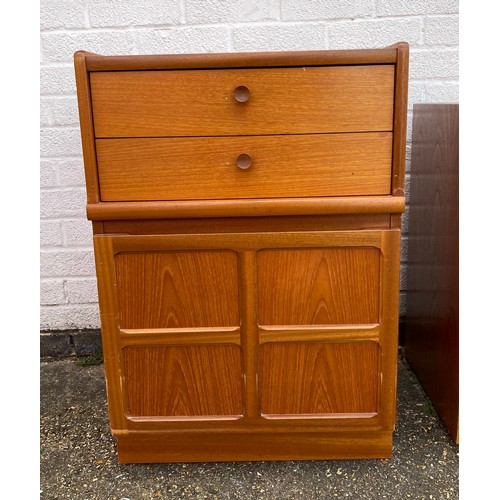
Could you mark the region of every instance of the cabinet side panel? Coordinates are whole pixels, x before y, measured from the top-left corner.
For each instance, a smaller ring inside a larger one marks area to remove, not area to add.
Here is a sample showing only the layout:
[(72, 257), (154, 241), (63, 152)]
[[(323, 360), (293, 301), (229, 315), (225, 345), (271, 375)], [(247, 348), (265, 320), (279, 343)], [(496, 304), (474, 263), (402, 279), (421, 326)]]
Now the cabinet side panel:
[(86, 184), (87, 198), (87, 203), (98, 203), (100, 200), (100, 195), (96, 156), (92, 104), (88, 69), (86, 56), (82, 51), (75, 53), (74, 59), (75, 77), (77, 93), (83, 156), (84, 160)]
[(205, 346), (186, 346), (128, 347), (123, 350), (124, 372), (127, 401), (127, 413), (132, 416), (204, 416), (243, 415), (241, 351), (237, 345), (207, 345)]
[(393, 162), (392, 194), (396, 196), (404, 196), (405, 180), (406, 131), (407, 125), (408, 101), (408, 83), (409, 61), (409, 47), (407, 43), (403, 42), (397, 45), (397, 61), (395, 77), (394, 100), (394, 133)]
[(118, 253), (115, 258), (120, 314), (120, 328), (174, 328), (239, 326), (237, 253), (230, 251), (217, 251), (164, 251), (126, 252)]
[(260, 363), (260, 373), (262, 400), (262, 414), (298, 415), (303, 414), (315, 415), (320, 414), (353, 413), (376, 413), (378, 401), (378, 372), (379, 346), (376, 342), (328, 343), (289, 342), (284, 343), (268, 343), (261, 346)]
[(377, 323), (379, 319), (379, 298), (380, 252), (377, 248), (355, 248), (266, 250), (258, 253), (259, 324), (264, 325), (309, 325), (332, 324), (362, 324)]

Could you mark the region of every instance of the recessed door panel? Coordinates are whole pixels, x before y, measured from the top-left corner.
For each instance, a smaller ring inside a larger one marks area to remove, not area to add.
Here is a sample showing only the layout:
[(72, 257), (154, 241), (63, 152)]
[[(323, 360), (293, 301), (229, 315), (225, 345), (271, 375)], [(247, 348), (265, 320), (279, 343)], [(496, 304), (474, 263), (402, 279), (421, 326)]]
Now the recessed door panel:
[(243, 414), (243, 389), (240, 347), (235, 345), (199, 345), (195, 346), (167, 346), (127, 347), (122, 349), (127, 409), (129, 416), (191, 417), (216, 416), (239, 416)]
[(316, 417), (337, 414), (367, 414), (372, 417), (377, 412), (378, 400), (378, 376), (379, 344), (372, 342), (329, 343), (296, 342), (278, 342), (263, 344), (260, 349), (259, 375), (261, 396), (261, 411), (263, 415), (276, 416), (293, 416), (297, 415)]
[(258, 298), (259, 324), (264, 325), (311, 325), (344, 324), (363, 324), (378, 323), (379, 316), (380, 250), (376, 248), (359, 247), (353, 248), (276, 249), (260, 251), (257, 258), (258, 274)]
[(237, 254), (231, 251), (166, 251), (122, 252), (115, 255), (115, 264), (121, 328), (174, 328), (239, 326)]

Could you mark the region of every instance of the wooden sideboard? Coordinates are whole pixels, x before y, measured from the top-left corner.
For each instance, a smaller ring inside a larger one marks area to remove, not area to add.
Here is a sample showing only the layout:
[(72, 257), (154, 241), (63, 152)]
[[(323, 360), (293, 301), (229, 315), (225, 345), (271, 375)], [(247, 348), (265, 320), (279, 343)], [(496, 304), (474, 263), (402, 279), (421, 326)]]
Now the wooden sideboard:
[(87, 216), (92, 220), (111, 431), (116, 437), (120, 462), (158, 462), (366, 458), (390, 457), (395, 419), (401, 214), (405, 207), (404, 188), (408, 61), (408, 44), (402, 42), (388, 48), (364, 50), (196, 55), (102, 56), (79, 51), (74, 55), (88, 199)]
[(457, 444), (459, 440), (459, 104), (415, 104), (413, 111), (411, 174), (409, 200), (407, 307), (405, 322), (405, 355), (453, 439)]

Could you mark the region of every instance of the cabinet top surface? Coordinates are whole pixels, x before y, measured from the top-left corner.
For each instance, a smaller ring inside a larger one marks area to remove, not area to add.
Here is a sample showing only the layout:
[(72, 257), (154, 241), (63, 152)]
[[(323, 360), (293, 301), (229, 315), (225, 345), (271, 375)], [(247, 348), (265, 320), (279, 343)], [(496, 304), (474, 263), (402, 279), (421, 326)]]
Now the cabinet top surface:
[(369, 49), (338, 50), (298, 51), (227, 53), (197, 54), (171, 54), (106, 56), (83, 51), (75, 52), (75, 59), (85, 59), (87, 71), (136, 70), (155, 69), (220, 67), (221, 68), (284, 66), (319, 65), (370, 64), (393, 64), (397, 62), (397, 50), (407, 50), (409, 45), (405, 42), (400, 42), (388, 47)]

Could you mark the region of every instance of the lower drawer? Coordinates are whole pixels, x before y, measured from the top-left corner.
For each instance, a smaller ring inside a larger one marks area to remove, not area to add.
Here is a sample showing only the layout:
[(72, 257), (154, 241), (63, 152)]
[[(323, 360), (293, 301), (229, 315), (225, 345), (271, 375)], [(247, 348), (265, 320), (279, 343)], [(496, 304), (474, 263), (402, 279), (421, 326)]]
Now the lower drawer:
[(228, 137), (97, 139), (96, 144), (101, 197), (102, 201), (144, 201), (167, 200), (258, 198), (315, 196), (378, 195), (390, 194), (392, 153), (392, 132), (374, 133)]

